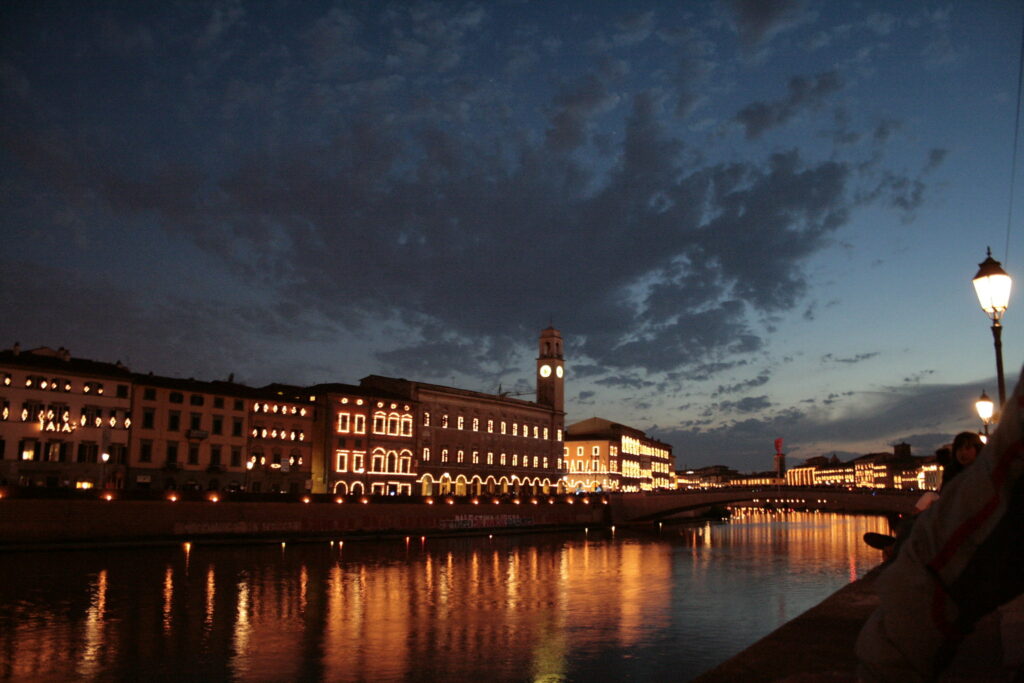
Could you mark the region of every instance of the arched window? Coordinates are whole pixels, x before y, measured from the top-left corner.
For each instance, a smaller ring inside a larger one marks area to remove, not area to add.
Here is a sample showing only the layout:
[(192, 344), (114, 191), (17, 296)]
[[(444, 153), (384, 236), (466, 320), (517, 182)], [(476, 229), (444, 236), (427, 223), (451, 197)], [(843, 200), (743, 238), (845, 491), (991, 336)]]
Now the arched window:
[(398, 457), (396, 451), (389, 451), (387, 455), (386, 472), (393, 473), (398, 471)]
[(385, 472), (385, 452), (379, 448), (373, 451), (371, 465), (371, 472)]
[(388, 415), (387, 422), (387, 434), (392, 435), (400, 435), (400, 415), (397, 413), (392, 413)]
[(411, 451), (403, 450), (400, 455), (400, 473), (411, 473), (411, 469), (412, 455)]
[(386, 414), (382, 411), (376, 411), (373, 415), (373, 425), (372, 429), (374, 434), (387, 434)]
[(401, 421), (401, 436), (413, 436), (413, 419), (411, 414), (407, 414), (402, 416)]

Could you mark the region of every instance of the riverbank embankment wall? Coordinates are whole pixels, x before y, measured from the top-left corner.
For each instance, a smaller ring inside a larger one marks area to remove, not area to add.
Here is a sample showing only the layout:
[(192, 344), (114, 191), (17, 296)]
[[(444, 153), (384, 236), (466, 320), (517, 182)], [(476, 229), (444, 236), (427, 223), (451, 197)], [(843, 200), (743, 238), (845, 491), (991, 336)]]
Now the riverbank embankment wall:
[(358, 503), (249, 502), (94, 500), (52, 500), (7, 498), (0, 501), (0, 547), (89, 544), (133, 544), (235, 539), (334, 538), (345, 536), (399, 534), (427, 534), (572, 528), (606, 523), (605, 505), (524, 504), (420, 503)]

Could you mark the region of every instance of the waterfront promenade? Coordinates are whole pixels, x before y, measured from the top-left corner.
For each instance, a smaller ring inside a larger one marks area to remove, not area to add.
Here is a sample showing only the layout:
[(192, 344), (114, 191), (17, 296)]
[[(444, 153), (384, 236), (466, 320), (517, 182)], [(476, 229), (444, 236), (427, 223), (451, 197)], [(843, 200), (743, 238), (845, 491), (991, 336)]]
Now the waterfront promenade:
[[(790, 621), (728, 660), (695, 679), (693, 683), (765, 683), (774, 682), (797, 683), (835, 683), (856, 681), (855, 643), (861, 628), (878, 605), (879, 600), (875, 588), (883, 567), (878, 567), (860, 579), (845, 586), (822, 602)], [(1019, 599), (981, 620), (971, 635), (962, 643), (952, 664), (937, 680), (952, 683), (1009, 683), (1022, 680), (1014, 677), (1022, 665), (1020, 647), (1007, 642), (1012, 633), (1024, 633), (1024, 599)]]

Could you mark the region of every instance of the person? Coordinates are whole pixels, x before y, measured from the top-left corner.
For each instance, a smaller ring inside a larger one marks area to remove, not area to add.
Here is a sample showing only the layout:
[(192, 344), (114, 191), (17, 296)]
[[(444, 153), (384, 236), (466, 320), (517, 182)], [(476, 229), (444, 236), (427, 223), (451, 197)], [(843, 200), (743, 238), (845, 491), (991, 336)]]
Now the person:
[(952, 660), (959, 643), (982, 617), (1024, 593), (1024, 452), (1024, 389), (1021, 382), (1004, 406), (998, 429), (986, 446), (972, 455), (966, 449), (956, 462), (970, 461), (943, 486), (938, 500), (919, 515), (905, 544), (875, 582), (880, 604), (863, 627), (857, 640), (858, 680), (866, 682), (897, 681), (901, 682), (934, 681)]
[(977, 433), (967, 431), (956, 434), (950, 448), (943, 448), (936, 451), (937, 460), (943, 469), (942, 477), (938, 491), (927, 491), (916, 501), (913, 515), (902, 519), (897, 525), (894, 536), (870, 532), (864, 534), (864, 542), (874, 548), (882, 550), (884, 559), (888, 562), (892, 560), (902, 543), (910, 534), (916, 516), (934, 504), (939, 498), (939, 494), (946, 485), (975, 461), (984, 444)]
[(941, 449), (938, 453), (938, 459), (943, 468), (943, 473), (938, 492), (933, 491), (925, 492), (914, 506), (917, 513), (924, 511), (938, 500), (939, 492), (955, 477), (975, 461), (983, 446), (980, 436), (974, 432), (965, 431), (956, 435), (949, 450)]

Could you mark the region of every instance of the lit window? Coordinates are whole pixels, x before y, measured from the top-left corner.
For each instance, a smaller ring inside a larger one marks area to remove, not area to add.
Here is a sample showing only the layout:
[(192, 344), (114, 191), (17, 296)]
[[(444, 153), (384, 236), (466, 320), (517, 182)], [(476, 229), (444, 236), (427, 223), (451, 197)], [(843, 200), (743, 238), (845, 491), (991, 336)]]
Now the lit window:
[(581, 446), (577, 446), (576, 451), (576, 456), (578, 457), (582, 457), (584, 453), (584, 448)]
[(514, 436), (518, 436), (518, 423), (513, 423), (512, 426), (512, 435)]
[(475, 464), (479, 464), (479, 451), (475, 450), (472, 453), (472, 463)]
[(381, 411), (376, 411), (373, 416), (373, 434), (387, 434), (386, 414)]
[(480, 424), (479, 418), (475, 417), (474, 417), (472, 421), (472, 429), (474, 432), (479, 431), (479, 422)]
[(353, 432), (357, 434), (366, 434), (366, 416), (362, 414), (354, 414), (354, 423)]
[(503, 420), (500, 425), (500, 432), (501, 434), (505, 434), (507, 433), (506, 428), (506, 422)]
[(387, 434), (392, 435), (400, 435), (400, 415), (397, 413), (391, 413), (388, 415), (387, 430)]
[(489, 465), (493, 465), (494, 453), (492, 452), (488, 452), (487, 457), (487, 464)]
[(489, 419), (487, 423), (487, 429), (488, 433), (493, 433), (494, 431), (494, 421), (493, 419)]
[(460, 430), (464, 429), (465, 421), (465, 420), (464, 416), (459, 415), (457, 419), (457, 428)]
[(424, 447), (423, 449), (422, 460), (427, 463), (430, 459), (430, 448), (428, 447)]
[(544, 427), (543, 432), (543, 439), (548, 441), (549, 437), (549, 429), (548, 427)]
[(401, 419), (401, 436), (412, 436), (413, 423), (413, 419), (411, 414), (404, 414)]
[(505, 464), (506, 466), (506, 454), (501, 452), (500, 457), (500, 465), (504, 466)]
[(596, 445), (592, 447), (592, 455), (597, 457), (600, 453), (600, 447)]
[(464, 452), (462, 449), (458, 449), (457, 454), (457, 462), (459, 463), (463, 463), (464, 459)]
[(447, 428), (448, 426), (448, 415), (446, 414), (442, 416), (442, 420), (441, 427), (443, 428)]
[(441, 452), (441, 462), (443, 463), (448, 462), (448, 450), (446, 449), (442, 449)]
[(364, 468), (364, 462), (365, 452), (353, 452), (352, 457), (352, 472), (363, 472)]
[(426, 411), (424, 411), (423, 416), (423, 424), (426, 428), (430, 426), (430, 413)]
[(518, 466), (518, 454), (513, 454), (512, 457), (512, 465), (513, 467)]

